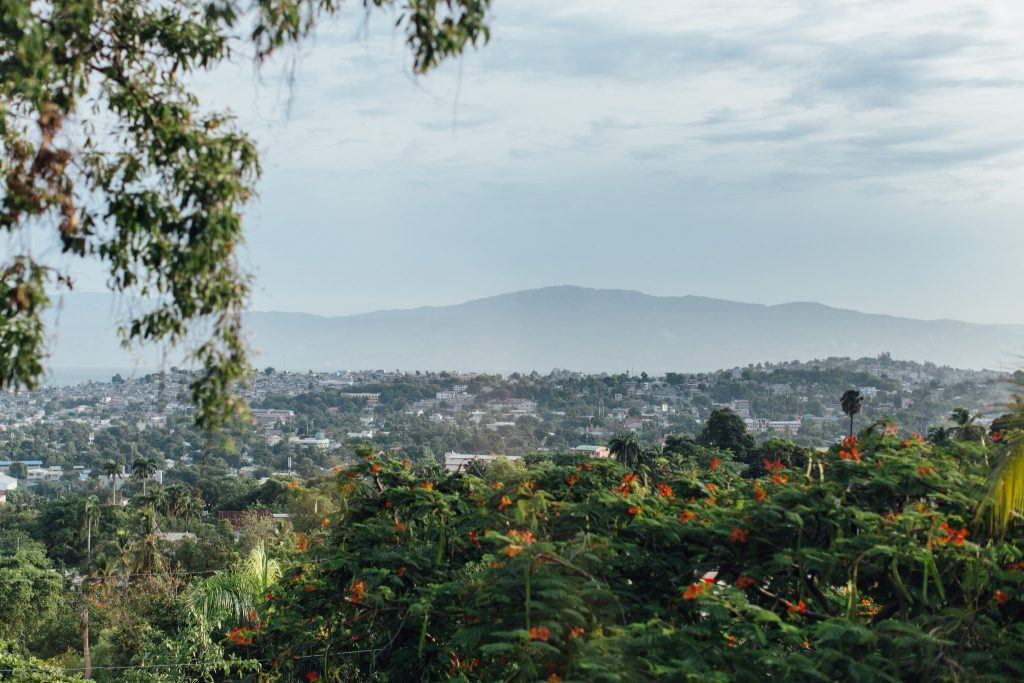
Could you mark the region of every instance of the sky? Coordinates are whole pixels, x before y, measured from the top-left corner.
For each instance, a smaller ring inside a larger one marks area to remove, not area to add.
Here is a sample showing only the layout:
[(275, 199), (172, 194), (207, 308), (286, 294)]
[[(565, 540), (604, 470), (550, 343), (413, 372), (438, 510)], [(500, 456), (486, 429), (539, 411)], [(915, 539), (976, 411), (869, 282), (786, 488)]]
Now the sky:
[(387, 13), (364, 15), (359, 3), (319, 30), (314, 40), (258, 70), (246, 58), (199, 78), (196, 87), (208, 107), (230, 109), (261, 146), (264, 168), (259, 197), (247, 211), (246, 266), (255, 274), (253, 308), (339, 315), (379, 309), (449, 304), (508, 291), (560, 284), (632, 289), (658, 295), (692, 294), (763, 303), (805, 301), (911, 317), (1024, 323), (1024, 232), (1021, 228), (1024, 167), (1024, 5), (1018, 1), (638, 0), (494, 0), (491, 43), (423, 77), (412, 76), (409, 52)]

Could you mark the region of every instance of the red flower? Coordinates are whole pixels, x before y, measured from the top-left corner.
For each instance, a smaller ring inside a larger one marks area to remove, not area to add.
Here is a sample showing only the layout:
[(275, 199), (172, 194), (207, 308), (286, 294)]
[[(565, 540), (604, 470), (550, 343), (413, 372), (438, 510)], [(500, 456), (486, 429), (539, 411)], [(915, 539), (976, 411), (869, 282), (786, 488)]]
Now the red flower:
[(892, 424), (887, 426), (884, 430), (884, 435), (894, 435), (898, 433), (899, 429), (898, 425)]
[(367, 590), (367, 585), (364, 581), (357, 579), (354, 582), (350, 591), (350, 602), (357, 603), (362, 599)]
[(806, 612), (806, 607), (805, 602), (801, 600), (794, 604), (784, 600), (788, 613), (803, 614)]
[(402, 465), (407, 468), (411, 468), (411, 466), (412, 466), (410, 461), (404, 458), (401, 462)]
[(476, 546), (480, 545), (477, 534), (471, 530), (468, 534), (469, 540)]
[(580, 474), (573, 474), (567, 478), (567, 482), (570, 487), (576, 484), (580, 478)]
[(998, 431), (993, 432), (991, 436), (993, 442), (997, 442), (1001, 440), (1003, 435), (1002, 431), (996, 430)]
[(760, 482), (755, 482), (753, 488), (754, 498), (755, 502), (759, 502), (763, 501), (766, 497), (766, 492)]
[(530, 636), (532, 640), (540, 640), (546, 642), (550, 634), (550, 630), (546, 628), (536, 627), (532, 627), (529, 631)]
[(922, 466), (917, 469), (919, 475), (923, 477), (935, 474), (935, 467), (924, 467)]
[(398, 569), (397, 575), (400, 577), (403, 577), (407, 571), (406, 567), (403, 566)]
[(319, 676), (317, 672), (308, 672), (306, 675), (306, 680), (312, 682), (318, 680)]
[(1024, 561), (1020, 561), (1013, 564), (1007, 568), (1011, 571), (1024, 571)]
[(996, 591), (994, 595), (996, 604), (999, 605), (1003, 604), (1011, 597), (1007, 593), (1000, 591)]
[(783, 466), (779, 458), (772, 461), (764, 460), (764, 466), (767, 472), (771, 472), (781, 470)]
[(666, 483), (658, 483), (657, 486), (658, 493), (660, 497), (666, 498), (670, 498), (674, 496), (674, 493), (671, 487)]
[(511, 505), (511, 502), (507, 496), (502, 496), (499, 503), (498, 509), (500, 511), (504, 510), (507, 506)]
[(712, 470), (716, 470), (719, 466), (720, 462), (717, 458), (713, 458), (710, 462), (710, 469)]
[(575, 626), (570, 632), (569, 636), (574, 639), (579, 637), (585, 634), (585, 629), (581, 626)]
[(370, 469), (371, 473), (375, 474), (377, 473), (381, 470), (381, 466), (379, 464), (375, 464)]
[(296, 489), (298, 486), (298, 482), (294, 481), (292, 481), (289, 486), (290, 489)]
[(701, 584), (691, 583), (689, 587), (682, 597), (686, 600), (691, 600), (696, 599), (705, 588), (706, 588), (707, 584)]
[(948, 522), (943, 521), (940, 527), (946, 534), (946, 536), (938, 538), (936, 542), (943, 543), (953, 543), (956, 545), (963, 545), (968, 532), (966, 528), (957, 529), (954, 527), (950, 527)]
[(642, 511), (642, 507), (638, 505), (628, 508), (627, 512), (632, 516), (636, 516)]
[(423, 489), (430, 491), (432, 491), (434, 487), (434, 486), (433, 482), (429, 481), (424, 481), (421, 485)]
[(514, 538), (523, 543), (528, 544), (536, 543), (536, 540), (533, 534), (528, 530), (521, 531), (517, 530), (511, 530), (508, 535), (513, 538)]
[(750, 577), (740, 576), (737, 580), (737, 587), (744, 590), (753, 586), (756, 582), (756, 580)]
[(788, 476), (785, 475), (773, 474), (772, 479), (774, 485), (785, 485), (788, 481)]
[(329, 525), (330, 521), (328, 517), (326, 517), (321, 521), (321, 525), (324, 529), (325, 528)]
[(683, 513), (679, 519), (680, 523), (685, 523), (694, 518), (697, 517), (697, 514), (692, 512), (687, 511)]
[(733, 527), (731, 533), (730, 542), (742, 543), (746, 543), (749, 530), (737, 528)]

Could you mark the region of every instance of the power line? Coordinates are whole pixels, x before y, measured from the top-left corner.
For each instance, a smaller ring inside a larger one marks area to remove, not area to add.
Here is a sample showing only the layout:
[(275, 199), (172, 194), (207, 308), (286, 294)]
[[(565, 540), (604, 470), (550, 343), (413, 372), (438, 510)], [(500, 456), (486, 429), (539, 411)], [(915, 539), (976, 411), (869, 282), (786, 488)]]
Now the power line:
[[(239, 660), (235, 662), (212, 662), (167, 664), (117, 665), (103, 665), (91, 666), (90, 670), (120, 671), (162, 669), (166, 669), (220, 665), (227, 663), (265, 663), (277, 661), (278, 657), (272, 658)], [(21, 667), (0, 669), (0, 673), (39, 672), (47, 673), (56, 670), (66, 673), (84, 672), (86, 667), (67, 667), (50, 666), (48, 667)], [(370, 653), (381, 648), (368, 648), (370, 649), (355, 650), (331, 653), (331, 657)], [(327, 655), (310, 655), (292, 656), (293, 661), (309, 659), (326, 659)]]

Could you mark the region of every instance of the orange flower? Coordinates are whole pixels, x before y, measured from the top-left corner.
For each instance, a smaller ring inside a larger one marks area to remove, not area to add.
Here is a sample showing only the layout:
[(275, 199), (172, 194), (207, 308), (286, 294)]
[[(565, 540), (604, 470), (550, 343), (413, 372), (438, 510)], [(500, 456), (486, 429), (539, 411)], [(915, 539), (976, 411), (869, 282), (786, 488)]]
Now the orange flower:
[(363, 581), (357, 578), (354, 582), (350, 591), (350, 601), (354, 603), (360, 602), (367, 590), (367, 584)]
[(997, 590), (994, 595), (996, 604), (1001, 605), (1005, 603), (1011, 597), (1007, 593)]
[(779, 458), (772, 461), (764, 460), (764, 466), (766, 471), (771, 472), (782, 470), (783, 466)]
[(556, 683), (562, 681), (562, 677), (557, 674), (553, 672), (546, 680), (552, 683)]
[(785, 485), (788, 481), (788, 476), (785, 475), (773, 474), (772, 479), (774, 485)]
[(528, 544), (536, 543), (536, 539), (530, 530), (525, 530), (521, 531), (517, 530), (511, 530), (508, 535), (513, 538), (514, 538), (523, 543)]
[(744, 590), (753, 586), (756, 582), (756, 580), (750, 577), (740, 576), (737, 580), (737, 587)]
[(580, 474), (574, 474), (565, 479), (569, 486), (573, 486), (577, 483), (580, 478)]
[(499, 490), (503, 488), (504, 484), (503, 482), (496, 482), (491, 484), (491, 487), (495, 490)]
[(508, 557), (513, 558), (517, 555), (523, 550), (522, 546), (514, 544), (510, 544), (505, 548), (504, 552)]
[(749, 530), (737, 528), (733, 527), (731, 533), (730, 542), (741, 543), (746, 543)]
[(407, 530), (407, 525), (400, 520), (396, 520), (394, 524), (394, 528), (397, 533), (402, 533)]
[(421, 485), (423, 489), (427, 490), (428, 491), (432, 491), (434, 487), (434, 486), (433, 482), (429, 481), (424, 481)]
[(305, 535), (299, 534), (299, 538), (297, 548), (300, 551), (304, 551), (308, 549), (309, 539)]
[(329, 525), (330, 521), (328, 517), (326, 517), (321, 521), (321, 525), (324, 529), (325, 528)]
[(623, 477), (621, 485), (616, 488), (620, 493), (627, 494), (630, 490), (632, 486), (637, 479), (637, 475), (633, 474), (628, 474)]
[(694, 518), (697, 517), (697, 514), (692, 512), (687, 511), (683, 513), (679, 519), (680, 523), (685, 523)]
[(575, 626), (570, 632), (570, 638), (576, 639), (585, 634), (585, 629), (581, 626)]
[(707, 586), (709, 584), (701, 583), (703, 584), (691, 583), (688, 589), (683, 595), (683, 600), (695, 600)]
[(784, 600), (784, 604), (785, 604), (789, 613), (802, 614), (806, 613), (806, 607), (805, 602), (801, 600), (794, 604)]
[(638, 515), (642, 511), (642, 507), (639, 505), (629, 507), (627, 511), (629, 515), (634, 516)]
[(735, 636), (731, 635), (726, 635), (726, 646), (729, 648), (736, 648), (736, 640)]
[(397, 574), (399, 577), (403, 577), (408, 569), (404, 566), (403, 566), (398, 569)]
[(935, 474), (935, 467), (926, 467), (922, 466), (917, 468), (918, 474), (922, 477), (924, 477)]
[(671, 498), (675, 495), (672, 489), (667, 483), (658, 483), (657, 486), (658, 493), (660, 497), (667, 498)]
[(499, 503), (498, 509), (500, 511), (504, 510), (507, 506), (511, 505), (511, 502), (507, 496), (502, 496)]
[(370, 469), (371, 473), (375, 474), (379, 472), (381, 470), (381, 466), (378, 464), (374, 464)]
[(850, 448), (856, 446), (858, 442), (858, 437), (855, 435), (847, 437), (844, 437), (842, 441), (842, 448)]
[(712, 458), (710, 462), (710, 470), (715, 470), (719, 468), (720, 462), (717, 458)]
[(289, 486), (290, 489), (296, 489), (298, 486), (298, 482), (296, 481), (292, 481)]
[(1008, 569), (1011, 571), (1024, 571), (1024, 561), (1019, 561), (1009, 566)]
[(943, 521), (940, 527), (946, 534), (946, 536), (935, 539), (940, 543), (953, 543), (956, 545), (963, 545), (968, 532), (966, 528), (957, 529), (949, 526), (948, 522)]
[(532, 627), (529, 631), (530, 636), (532, 640), (540, 640), (546, 642), (550, 634), (550, 630), (546, 628), (536, 627)]
[(714, 494), (718, 489), (718, 488), (714, 483), (709, 483), (705, 485), (705, 489), (710, 493), (708, 494)]
[(754, 498), (755, 502), (761, 502), (765, 499), (767, 494), (763, 486), (760, 482), (754, 482), (753, 488)]

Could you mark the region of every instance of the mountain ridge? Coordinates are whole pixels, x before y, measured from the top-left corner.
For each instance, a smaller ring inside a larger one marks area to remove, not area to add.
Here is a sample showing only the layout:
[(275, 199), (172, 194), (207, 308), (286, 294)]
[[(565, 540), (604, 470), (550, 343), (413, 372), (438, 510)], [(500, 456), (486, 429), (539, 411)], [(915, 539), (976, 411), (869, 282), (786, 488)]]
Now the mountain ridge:
[[(564, 285), (504, 293), (446, 306), (425, 306), (409, 309), (384, 309), (346, 316), (325, 316), (302, 312), (252, 311), (246, 314), (245, 327), (257, 355), (256, 364), (320, 370), (382, 368), (508, 372), (563, 368), (592, 372), (625, 370), (670, 371), (703, 371), (757, 362), (844, 356), (866, 356), (889, 350), (895, 357), (972, 368), (1009, 366), (1024, 347), (1024, 325), (984, 324), (943, 319), (925, 320), (862, 312), (806, 301), (767, 305), (696, 296), (651, 296), (635, 290), (588, 288)], [(115, 314), (132, 308), (103, 293), (64, 296), (52, 366), (121, 365), (126, 361), (113, 333)]]

